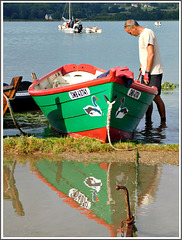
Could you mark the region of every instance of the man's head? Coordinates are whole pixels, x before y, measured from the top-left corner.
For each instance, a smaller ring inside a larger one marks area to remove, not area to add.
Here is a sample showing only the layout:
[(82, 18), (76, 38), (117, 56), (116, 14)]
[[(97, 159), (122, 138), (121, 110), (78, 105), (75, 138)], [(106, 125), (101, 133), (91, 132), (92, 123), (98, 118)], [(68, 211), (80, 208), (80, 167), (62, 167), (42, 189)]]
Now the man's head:
[(138, 36), (141, 32), (141, 28), (143, 29), (135, 20), (131, 19), (130, 19), (126, 21), (124, 27), (126, 32), (132, 36)]

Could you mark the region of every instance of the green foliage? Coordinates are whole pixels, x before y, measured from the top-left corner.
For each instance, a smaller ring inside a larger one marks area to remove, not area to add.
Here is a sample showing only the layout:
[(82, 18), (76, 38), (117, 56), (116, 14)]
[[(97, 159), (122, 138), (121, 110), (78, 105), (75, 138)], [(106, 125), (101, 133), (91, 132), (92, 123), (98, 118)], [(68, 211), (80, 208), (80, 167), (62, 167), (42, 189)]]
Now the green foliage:
[[(100, 2), (96, 3), (89, 3), (72, 3), (72, 8), (73, 16), (84, 20), (94, 21), (98, 20), (103, 21), (120, 21), (125, 20), (129, 18), (133, 18), (139, 20), (154, 20), (152, 21), (161, 20), (179, 20), (179, 3), (151, 3), (149, 7), (144, 7), (142, 3), (138, 3), (137, 7), (131, 6), (131, 3), (104, 3)], [(61, 20), (64, 9), (66, 3), (23, 3), (9, 3), (5, 2), (7, 3), (3, 3), (3, 20), (18, 20), (45, 21), (45, 14), (52, 14), (54, 20)]]
[(165, 80), (165, 82), (161, 84), (161, 90), (164, 91), (171, 91), (175, 89), (177, 85), (172, 84), (174, 83), (166, 82)]

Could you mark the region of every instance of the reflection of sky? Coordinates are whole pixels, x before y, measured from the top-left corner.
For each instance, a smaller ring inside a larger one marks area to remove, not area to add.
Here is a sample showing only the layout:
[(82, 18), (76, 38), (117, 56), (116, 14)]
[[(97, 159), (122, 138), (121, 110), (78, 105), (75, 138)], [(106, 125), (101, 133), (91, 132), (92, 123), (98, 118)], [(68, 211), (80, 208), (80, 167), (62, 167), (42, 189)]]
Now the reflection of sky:
[[(154, 202), (149, 206), (144, 203), (138, 209), (137, 222), (138, 234), (142, 237), (152, 236), (155, 237), (178, 237), (179, 232), (174, 230), (179, 230), (179, 218), (180, 214), (179, 207), (179, 167), (173, 166), (163, 165), (162, 169), (162, 173), (158, 189), (157, 196)], [(145, 218), (148, 221), (144, 221)], [(149, 215), (150, 219), (148, 220)], [(170, 221), (170, 224), (167, 223)], [(161, 228), (164, 227), (164, 229)]]

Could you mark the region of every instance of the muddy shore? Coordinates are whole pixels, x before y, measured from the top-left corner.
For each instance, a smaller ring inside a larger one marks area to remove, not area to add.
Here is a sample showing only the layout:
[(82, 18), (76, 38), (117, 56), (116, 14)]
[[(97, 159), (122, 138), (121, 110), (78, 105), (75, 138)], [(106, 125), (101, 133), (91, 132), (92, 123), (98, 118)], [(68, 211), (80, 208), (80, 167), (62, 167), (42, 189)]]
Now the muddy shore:
[[(136, 162), (137, 157), (136, 156), (136, 151), (121, 151), (123, 152), (116, 151), (118, 152), (104, 153), (99, 153), (79, 154), (71, 154), (71, 157), (69, 154), (65, 154), (64, 158), (67, 159), (82, 161), (103, 161), (112, 162), (110, 161), (117, 162)], [(151, 165), (160, 164), (179, 165), (179, 153), (177, 152), (161, 152), (143, 151), (139, 151), (138, 161), (139, 163), (143, 163)]]
[(130, 151), (114, 151), (107, 153), (83, 153), (65, 152), (61, 154), (52, 154), (36, 153), (31, 155), (29, 154), (9, 154), (4, 153), (4, 158), (3, 156), (4, 161), (8, 161), (15, 160), (19, 162), (20, 161), (35, 161), (43, 159), (47, 159), (53, 161), (70, 160), (82, 162), (124, 162), (122, 163), (129, 162), (136, 162), (137, 159), (139, 164), (145, 164), (150, 165), (161, 164), (174, 165), (179, 166), (179, 152), (173, 151), (139, 151), (137, 156), (136, 152), (137, 151), (134, 150)]

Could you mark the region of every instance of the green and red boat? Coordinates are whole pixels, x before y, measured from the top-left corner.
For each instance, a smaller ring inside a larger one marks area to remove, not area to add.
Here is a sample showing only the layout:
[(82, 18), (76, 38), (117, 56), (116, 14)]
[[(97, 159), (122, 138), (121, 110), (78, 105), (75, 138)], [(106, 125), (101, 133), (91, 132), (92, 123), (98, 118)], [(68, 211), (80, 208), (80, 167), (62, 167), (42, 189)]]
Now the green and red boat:
[(63, 135), (67, 135), (79, 138), (85, 136), (97, 139), (104, 143), (109, 140), (114, 141), (121, 139), (132, 139), (134, 132), (157, 93), (157, 88), (143, 85), (138, 80), (134, 80), (134, 74), (126, 67), (118, 67), (112, 68), (108, 71), (96, 67), (88, 64), (82, 64), (78, 65), (74, 64), (67, 64), (47, 74), (39, 79), (35, 80), (28, 90), (30, 94), (38, 105), (50, 124), (51, 128)]

